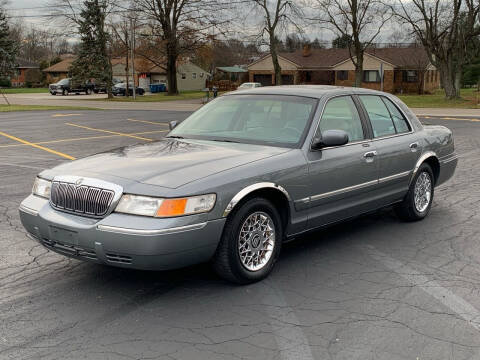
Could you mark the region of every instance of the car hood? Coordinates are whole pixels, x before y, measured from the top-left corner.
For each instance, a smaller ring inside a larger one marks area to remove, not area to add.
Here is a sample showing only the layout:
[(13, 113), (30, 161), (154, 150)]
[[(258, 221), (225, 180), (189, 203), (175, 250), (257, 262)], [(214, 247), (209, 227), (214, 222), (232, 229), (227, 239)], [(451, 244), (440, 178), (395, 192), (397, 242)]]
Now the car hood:
[(150, 143), (130, 146), (91, 156), (68, 163), (63, 164), (45, 172), (45, 176), (52, 177), (58, 175), (71, 175), (88, 176), (94, 173), (97, 178), (111, 179), (113, 177), (126, 179), (137, 182), (170, 188), (176, 188), (196, 180), (249, 163), (284, 153), (292, 149), (267, 146), (197, 140), (162, 139), (162, 140)]

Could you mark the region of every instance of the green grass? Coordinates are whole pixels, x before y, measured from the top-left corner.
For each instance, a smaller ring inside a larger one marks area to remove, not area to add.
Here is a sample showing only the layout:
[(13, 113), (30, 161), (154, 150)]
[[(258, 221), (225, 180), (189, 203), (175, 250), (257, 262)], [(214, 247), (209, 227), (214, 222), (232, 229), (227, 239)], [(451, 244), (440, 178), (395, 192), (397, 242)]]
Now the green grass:
[[(159, 102), (170, 101), (183, 100), (200, 99), (205, 97), (207, 93), (200, 91), (187, 91), (181, 93), (177, 95), (168, 96), (167, 93), (157, 93), (150, 95), (137, 96), (135, 102)], [(103, 101), (105, 100), (109, 101), (128, 102), (134, 102), (133, 97), (118, 96), (111, 99), (94, 99)], [(209, 95), (212, 96), (212, 93)]]
[(48, 88), (2, 88), (0, 91), (6, 94), (12, 94), (31, 93), (47, 93), (49, 92)]
[(473, 88), (468, 89), (461, 89), (461, 99), (453, 100), (449, 100), (445, 99), (445, 94), (443, 90), (439, 90), (431, 95), (397, 95), (401, 100), (405, 102), (407, 106), (414, 108), (471, 108), (475, 109), (480, 108), (480, 92), (478, 92)]
[(10, 105), (0, 104), (0, 112), (26, 111), (52, 110), (101, 110), (101, 109), (85, 107), (63, 106), (36, 105)]

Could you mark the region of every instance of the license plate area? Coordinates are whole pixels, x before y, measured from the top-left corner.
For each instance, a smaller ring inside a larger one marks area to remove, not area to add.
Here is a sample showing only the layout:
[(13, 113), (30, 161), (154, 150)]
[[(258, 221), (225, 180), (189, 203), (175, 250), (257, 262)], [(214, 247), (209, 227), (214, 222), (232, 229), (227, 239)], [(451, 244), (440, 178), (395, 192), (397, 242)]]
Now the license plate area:
[(50, 226), (50, 239), (53, 241), (69, 245), (78, 245), (78, 234), (77, 232), (61, 228), (54, 226)]

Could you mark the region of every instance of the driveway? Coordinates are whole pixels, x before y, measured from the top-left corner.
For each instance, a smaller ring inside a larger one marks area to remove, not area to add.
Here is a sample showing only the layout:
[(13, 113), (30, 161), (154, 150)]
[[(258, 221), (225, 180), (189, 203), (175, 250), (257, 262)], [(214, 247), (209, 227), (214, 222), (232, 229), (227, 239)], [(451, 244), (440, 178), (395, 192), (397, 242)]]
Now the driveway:
[(388, 209), (302, 237), (284, 246), (276, 268), (267, 280), (248, 286), (234, 286), (219, 279), (207, 264), (170, 272), (132, 271), (84, 263), (52, 253), (26, 237), (18, 216), (18, 204), (30, 192), (34, 176), (43, 169), (66, 161), (120, 146), (162, 138), (168, 130), (168, 121), (185, 119), (189, 112), (169, 111), (120, 111), (28, 112), (0, 114), (0, 132), (27, 141), (22, 143), (0, 134), (0, 319), (0, 359), (209, 359), (354, 360), (377, 359), (399, 360), (480, 359), (480, 244), (479, 240), (480, 166), (480, 123), (470, 118), (451, 120), (430, 117), (422, 122), (447, 126), (453, 130), (460, 159), (455, 178), (436, 189), (431, 215), (422, 222), (403, 223)]

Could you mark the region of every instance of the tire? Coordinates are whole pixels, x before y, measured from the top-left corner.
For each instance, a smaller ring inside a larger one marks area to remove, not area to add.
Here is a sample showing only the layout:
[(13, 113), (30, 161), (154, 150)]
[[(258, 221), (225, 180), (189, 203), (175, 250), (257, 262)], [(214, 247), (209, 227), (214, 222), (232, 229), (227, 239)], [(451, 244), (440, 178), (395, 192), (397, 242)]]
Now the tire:
[[(230, 214), (225, 225), (221, 240), (213, 259), (213, 267), (219, 276), (233, 283), (244, 284), (254, 283), (263, 279), (271, 272), (280, 253), (283, 237), (283, 228), (280, 216), (277, 210), (271, 202), (263, 198), (252, 198), (236, 209)], [(269, 237), (265, 238), (265, 232), (260, 231), (267, 223), (273, 230), (273, 238), (271, 231)], [(254, 261), (248, 261), (248, 254), (257, 254), (261, 256), (252, 258), (261, 260), (255, 265)], [(265, 244), (268, 239), (270, 252), (268, 250), (262, 254), (266, 249), (260, 249), (260, 245)], [(240, 249), (242, 242), (245, 256), (242, 261)], [(243, 236), (241, 236), (241, 229), (252, 229)], [(255, 230), (259, 224), (262, 224), (262, 228)]]
[[(435, 180), (432, 169), (427, 163), (423, 163), (419, 168), (404, 199), (401, 203), (395, 205), (394, 210), (399, 218), (405, 221), (418, 221), (424, 219), (428, 214), (431, 208), (433, 201)], [(415, 193), (417, 185), (419, 186), (419, 194), (424, 194), (424, 197), (420, 196), (418, 205), (415, 200)], [(426, 192), (421, 190), (426, 188)], [(424, 187), (420, 185), (424, 183)], [(428, 196), (428, 190), (430, 191)]]
[(94, 90), (94, 93), (97, 94), (99, 93), (99, 90)]
[(63, 89), (62, 92), (62, 96), (67, 96), (68, 94), (68, 90), (67, 89)]
[(56, 96), (56, 92), (50, 92), (52, 96)]

